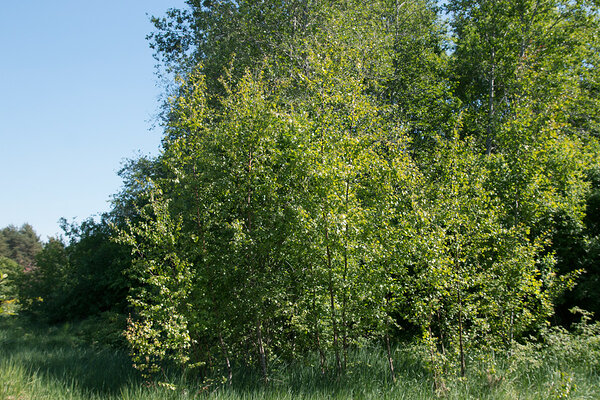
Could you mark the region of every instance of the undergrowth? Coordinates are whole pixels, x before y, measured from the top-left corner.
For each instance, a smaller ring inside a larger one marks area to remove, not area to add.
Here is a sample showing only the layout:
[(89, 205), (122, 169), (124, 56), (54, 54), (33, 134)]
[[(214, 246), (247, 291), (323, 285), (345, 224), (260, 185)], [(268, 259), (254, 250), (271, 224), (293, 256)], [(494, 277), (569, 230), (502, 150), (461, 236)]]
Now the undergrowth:
[(93, 322), (55, 327), (36, 325), (14, 316), (0, 318), (0, 399), (13, 400), (46, 399), (124, 399), (139, 400), (162, 399), (308, 399), (429, 399), (437, 397), (452, 399), (600, 399), (600, 325), (590, 325), (584, 313), (582, 322), (571, 332), (558, 328), (549, 329), (539, 338), (526, 344), (516, 344), (509, 354), (483, 353), (469, 358), (467, 378), (460, 378), (453, 369), (446, 371), (445, 392), (435, 392), (432, 377), (423, 361), (427, 354), (418, 344), (407, 343), (396, 346), (394, 359), (397, 381), (392, 382), (383, 349), (376, 344), (365, 345), (349, 354), (347, 371), (342, 377), (330, 372), (322, 373), (315, 359), (301, 359), (291, 364), (276, 360), (271, 363), (270, 381), (265, 384), (256, 370), (236, 365), (231, 385), (217, 373), (214, 377), (201, 379), (191, 374), (167, 372), (151, 383), (145, 382), (133, 368), (127, 354), (110, 343), (119, 343), (115, 337), (102, 344), (93, 332), (101, 332), (101, 327), (93, 328)]

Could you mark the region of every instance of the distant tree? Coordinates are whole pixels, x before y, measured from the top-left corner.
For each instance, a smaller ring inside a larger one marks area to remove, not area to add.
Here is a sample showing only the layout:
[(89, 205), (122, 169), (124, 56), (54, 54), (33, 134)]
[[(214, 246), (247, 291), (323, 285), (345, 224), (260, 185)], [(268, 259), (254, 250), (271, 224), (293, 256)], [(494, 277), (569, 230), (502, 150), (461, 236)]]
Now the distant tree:
[(0, 256), (7, 257), (8, 257), (10, 251), (7, 243), (4, 234), (0, 234)]
[(63, 309), (63, 319), (69, 319), (83, 318), (106, 311), (125, 312), (126, 308), (126, 298), (130, 285), (130, 281), (123, 272), (129, 267), (131, 261), (130, 248), (126, 246), (118, 244), (110, 239), (114, 229), (110, 226), (112, 220), (110, 214), (104, 214), (98, 222), (90, 218), (78, 224), (74, 223), (68, 224), (66, 220), (61, 220), (61, 226), (68, 241), (65, 249), (69, 265), (67, 278), (69, 285), (64, 291), (63, 295), (67, 298), (66, 305)]
[(95, 315), (105, 311), (125, 312), (127, 293), (129, 289), (129, 281), (123, 273), (130, 263), (130, 248), (114, 243), (111, 239), (112, 229), (109, 223), (109, 216), (105, 214), (98, 223), (91, 218), (79, 223), (68, 223), (63, 219), (61, 223), (66, 239), (51, 238), (36, 256), (34, 266), (25, 270), (17, 280), (19, 298), (24, 310), (31, 312), (38, 318), (51, 322), (59, 322), (80, 319)]
[(35, 264), (35, 257), (42, 249), (42, 244), (39, 237), (35, 232), (32, 226), (28, 224), (24, 224), (19, 228), (11, 225), (0, 230), (0, 255), (12, 259), (27, 269), (32, 268)]
[(64, 298), (64, 291), (69, 289), (68, 274), (69, 265), (64, 243), (60, 240), (51, 238), (41, 251), (37, 254), (35, 262), (35, 267), (28, 270), (24, 273), (19, 284), (19, 297), (25, 309), (45, 319), (54, 321), (61, 312), (63, 307), (67, 305)]

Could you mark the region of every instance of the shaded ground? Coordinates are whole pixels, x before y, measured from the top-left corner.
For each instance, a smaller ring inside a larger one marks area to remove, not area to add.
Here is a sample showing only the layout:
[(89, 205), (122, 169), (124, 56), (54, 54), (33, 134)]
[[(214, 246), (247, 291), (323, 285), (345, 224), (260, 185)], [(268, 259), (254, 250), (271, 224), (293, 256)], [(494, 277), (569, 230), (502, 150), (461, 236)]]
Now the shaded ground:
[(0, 319), (0, 359), (4, 367), (18, 368), (28, 374), (53, 382), (79, 388), (83, 392), (109, 395), (119, 393), (123, 387), (141, 382), (137, 372), (131, 368), (131, 363), (125, 353), (111, 348), (97, 349), (85, 343), (74, 335), (68, 325), (60, 327), (49, 327), (36, 325), (15, 317), (4, 318)]
[[(299, 359), (291, 366), (277, 360), (271, 360), (271, 382), (265, 386), (256, 368), (236, 368), (232, 385), (224, 384), (218, 375), (212, 379), (190, 377), (187, 381), (178, 374), (162, 379), (170, 384), (160, 384), (160, 379), (150, 386), (145, 384), (123, 351), (105, 346), (93, 346), (78, 335), (79, 328), (66, 325), (59, 327), (36, 325), (17, 317), (0, 317), (0, 400), (99, 400), (120, 399), (143, 400), (171, 399), (260, 400), (267, 399), (310, 400), (333, 399), (432, 399), (436, 397), (431, 377), (422, 362), (426, 357), (418, 346), (406, 344), (395, 351), (396, 384), (391, 382), (385, 353), (373, 345), (358, 349), (349, 354), (347, 373), (341, 377), (331, 373), (322, 375), (316, 359)], [(562, 333), (549, 336), (547, 345), (535, 344), (518, 348), (511, 359), (489, 359), (483, 365), (474, 358), (470, 359), (468, 379), (449, 377), (446, 381), (448, 391), (443, 394), (445, 399), (593, 399), (600, 399), (600, 336), (595, 330), (580, 336)]]

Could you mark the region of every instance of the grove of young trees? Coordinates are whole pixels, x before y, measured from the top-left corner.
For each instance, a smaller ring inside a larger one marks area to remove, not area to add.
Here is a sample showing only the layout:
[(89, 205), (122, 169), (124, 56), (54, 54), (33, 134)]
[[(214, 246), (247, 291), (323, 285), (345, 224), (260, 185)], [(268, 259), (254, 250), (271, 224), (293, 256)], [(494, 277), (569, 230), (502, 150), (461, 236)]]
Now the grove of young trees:
[[(598, 4), (586, 1), (449, 1), (442, 7), (430, 1), (297, 1), (189, 1), (186, 10), (171, 10), (166, 17), (153, 19), (157, 30), (149, 37), (165, 76), (178, 77), (165, 104), (163, 149), (152, 170), (136, 181), (138, 212), (120, 231), (118, 240), (134, 249), (131, 271), (140, 282), (129, 295), (133, 311), (127, 332), (138, 368), (153, 372), (167, 359), (193, 368), (220, 365), (230, 373), (232, 361), (257, 365), (266, 381), (271, 359), (293, 359), (319, 353), (320, 369), (344, 372), (348, 349), (366, 340), (389, 341), (399, 329), (415, 326), (430, 349), (433, 368), (453, 359), (460, 374), (466, 373), (465, 353), (482, 346), (501, 349), (544, 326), (553, 314), (558, 300), (578, 279), (588, 287), (577, 296), (596, 297), (589, 284), (595, 280), (597, 236), (592, 232), (598, 160)], [(577, 248), (577, 261), (568, 257)]]
[(135, 366), (149, 376), (172, 364), (207, 374), (217, 371), (230, 379), (235, 365), (255, 365), (266, 382), (273, 362), (314, 359), (323, 373), (344, 373), (350, 349), (372, 341), (385, 347), (392, 378), (394, 371), (390, 347), (404, 329), (427, 346), (429, 364), (439, 386), (445, 373), (466, 374), (468, 353), (480, 349), (505, 351), (527, 335), (533, 335), (550, 322), (564, 322), (572, 305), (600, 312), (600, 25), (599, 4), (592, 0), (449, 0), (440, 5), (432, 1), (188, 0), (186, 9), (173, 9), (153, 22), (157, 30), (148, 37), (167, 85), (162, 115), (164, 134), (160, 156), (131, 161), (123, 168), (124, 189), (115, 196), (113, 210), (99, 223), (65, 226), (70, 242), (49, 241), (37, 257), (37, 264), (20, 285), (24, 306), (55, 321), (111, 310), (129, 314), (126, 332)]

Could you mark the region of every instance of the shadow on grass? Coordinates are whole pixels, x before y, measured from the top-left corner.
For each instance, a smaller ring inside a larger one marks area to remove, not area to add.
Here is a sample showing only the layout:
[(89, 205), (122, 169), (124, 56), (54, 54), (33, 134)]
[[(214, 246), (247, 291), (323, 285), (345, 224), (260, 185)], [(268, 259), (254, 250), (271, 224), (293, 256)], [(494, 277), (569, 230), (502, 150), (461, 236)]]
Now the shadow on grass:
[[(356, 348), (349, 351), (344, 373), (338, 374), (331, 354), (328, 360), (324, 374), (319, 367), (320, 363), (319, 357), (315, 354), (297, 359), (291, 363), (272, 359), (269, 368), (269, 382), (265, 384), (259, 369), (241, 365), (236, 366), (234, 361), (232, 385), (214, 385), (208, 392), (220, 393), (225, 398), (257, 399), (261, 398), (302, 399), (345, 399), (360, 398), (369, 399), (402, 398), (398, 392), (412, 393), (419, 392), (425, 393), (411, 398), (430, 398), (433, 393), (429, 384), (429, 377), (422, 362), (414, 352), (409, 349), (396, 351), (395, 366), (398, 382), (393, 384), (386, 355), (375, 343), (360, 348)], [(223, 369), (222, 376), (226, 373)]]
[(233, 385), (224, 384), (216, 370), (213, 379), (206, 380), (193, 374), (172, 373), (165, 381), (174, 382), (177, 390), (166, 389), (160, 386), (145, 387), (139, 373), (132, 368), (130, 358), (122, 351), (106, 348), (96, 349), (78, 338), (73, 328), (68, 326), (52, 327), (32, 323), (21, 317), (0, 318), (0, 368), (4, 363), (15, 364), (26, 370), (30, 377), (36, 376), (48, 382), (55, 382), (65, 388), (72, 388), (82, 393), (82, 398), (121, 398), (123, 393), (128, 394), (127, 398), (198, 398), (208, 396), (217, 399), (275, 399), (363, 398), (368, 399), (403, 398), (402, 393), (411, 393), (412, 398), (431, 398), (432, 393), (428, 375), (418, 354), (408, 348), (396, 352), (396, 371), (399, 383), (392, 384), (385, 353), (374, 345), (352, 350), (349, 354), (345, 373), (340, 375), (336, 373), (331, 359), (324, 375), (320, 372), (318, 355), (297, 359), (293, 364), (271, 359), (270, 368), (270, 382), (265, 385), (258, 369), (243, 365), (234, 366)]
[(84, 392), (102, 395), (119, 393), (122, 387), (142, 383), (139, 374), (132, 367), (129, 358), (124, 352), (113, 349), (96, 349), (84, 343), (76, 337), (68, 325), (58, 327), (39, 325), (30, 322), (23, 318), (13, 316), (0, 318), (0, 360), (18, 365), (26, 369), (30, 375), (35, 374), (39, 377), (64, 384), (66, 387), (73, 386)]

